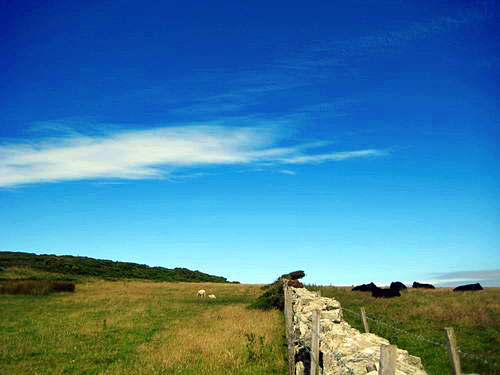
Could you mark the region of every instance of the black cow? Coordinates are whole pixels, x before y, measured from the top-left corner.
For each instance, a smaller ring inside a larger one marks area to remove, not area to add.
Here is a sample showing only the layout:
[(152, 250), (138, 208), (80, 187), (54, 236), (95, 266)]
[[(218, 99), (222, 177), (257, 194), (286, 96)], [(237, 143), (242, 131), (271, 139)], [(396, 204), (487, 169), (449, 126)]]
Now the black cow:
[(376, 289), (379, 288), (372, 282), (369, 284), (363, 284), (352, 288), (352, 291), (356, 291), (371, 292)]
[(483, 290), (482, 286), (478, 283), (474, 284), (470, 284), (459, 286), (453, 289), (453, 291), (472, 291)]
[(414, 288), (422, 288), (431, 289), (435, 289), (435, 287), (433, 285), (429, 284), (423, 284), (416, 282), (414, 282), (412, 286)]
[(395, 289), (390, 289), (376, 288), (376, 289), (372, 291), (372, 297), (381, 298), (388, 298), (397, 297), (401, 296), (399, 290)]
[(407, 288), (402, 282), (396, 281), (398, 282), (391, 282), (390, 287), (390, 289), (397, 290), (399, 291), (407, 289)]

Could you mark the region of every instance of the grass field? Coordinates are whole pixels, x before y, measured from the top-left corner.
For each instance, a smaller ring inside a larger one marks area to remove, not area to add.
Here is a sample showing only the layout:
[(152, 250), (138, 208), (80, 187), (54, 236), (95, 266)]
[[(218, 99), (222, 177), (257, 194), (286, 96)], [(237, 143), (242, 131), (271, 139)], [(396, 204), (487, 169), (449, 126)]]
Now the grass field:
[[(307, 287), (312, 290), (321, 290), (322, 296), (333, 297), (341, 303), (342, 307), (359, 313), (360, 307), (364, 306), (368, 316), (437, 343), (445, 344), (443, 327), (454, 327), (460, 350), (475, 355), (500, 366), (500, 288), (490, 288), (477, 292), (454, 292), (446, 287), (433, 290), (411, 289), (402, 292), (402, 297), (390, 299), (378, 299), (371, 297), (370, 293), (352, 292), (350, 287)], [(441, 375), (450, 373), (446, 349), (423, 341), (389, 327), (369, 321), (370, 331), (389, 340), (398, 347), (408, 350), (411, 354), (421, 357), (426, 370), (431, 375)], [(461, 356), (462, 369), (465, 374), (471, 373), (500, 375), (500, 368), (466, 356)], [(360, 317), (344, 310), (344, 318), (354, 327), (363, 332), (362, 323)]]
[[(67, 293), (45, 296), (18, 296), (0, 295), (0, 374), (19, 375), (97, 374), (102, 375), (133, 374), (202, 374), (213, 375), (226, 374), (257, 375), (286, 373), (283, 319), (281, 312), (249, 310), (245, 307), (261, 293), (259, 286), (253, 285), (194, 283), (115, 282), (93, 281), (78, 284), (74, 293)], [(196, 298), (196, 291), (202, 288), (217, 296), (216, 300)]]

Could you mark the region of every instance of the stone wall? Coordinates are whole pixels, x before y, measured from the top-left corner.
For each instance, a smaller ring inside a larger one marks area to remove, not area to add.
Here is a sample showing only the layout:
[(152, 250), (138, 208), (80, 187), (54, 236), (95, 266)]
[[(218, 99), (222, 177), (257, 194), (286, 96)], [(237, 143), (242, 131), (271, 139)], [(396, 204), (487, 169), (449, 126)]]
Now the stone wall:
[[(310, 375), (310, 358), (309, 351), (312, 339), (312, 315), (314, 310), (320, 310), (320, 364), (323, 368), (323, 375), (353, 374), (358, 375), (365, 374), (374, 375), (378, 374), (381, 345), (389, 345), (388, 340), (370, 333), (362, 333), (350, 326), (343, 319), (341, 306), (339, 302), (331, 298), (320, 297), (315, 293), (303, 288), (288, 287), (288, 292), (291, 300), (293, 315), (292, 330), (293, 334), (295, 358), (295, 375)], [(396, 375), (427, 375), (422, 366), (420, 358), (410, 355), (405, 350), (397, 349)]]

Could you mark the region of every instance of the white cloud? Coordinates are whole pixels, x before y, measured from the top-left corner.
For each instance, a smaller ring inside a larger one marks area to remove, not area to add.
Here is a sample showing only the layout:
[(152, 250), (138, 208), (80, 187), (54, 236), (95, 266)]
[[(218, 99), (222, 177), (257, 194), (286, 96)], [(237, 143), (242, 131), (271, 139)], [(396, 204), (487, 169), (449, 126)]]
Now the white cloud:
[(295, 171), (283, 169), (284, 170), (280, 170), (279, 173), (290, 175), (296, 175), (296, 172)]
[(311, 155), (303, 154), (306, 150), (325, 145), (321, 142), (284, 147), (276, 147), (279, 136), (276, 131), (268, 127), (226, 127), (211, 125), (204, 126), (189, 126), (167, 127), (144, 130), (117, 132), (93, 137), (77, 135), (47, 139), (32, 143), (0, 145), (0, 187), (12, 186), (33, 183), (88, 179), (143, 179), (164, 178), (181, 168), (215, 165), (254, 164), (262, 165), (319, 163), (365, 156), (380, 156), (386, 153), (378, 150), (363, 150)]
[(321, 163), (331, 161), (338, 161), (347, 159), (351, 158), (373, 156), (382, 156), (388, 153), (385, 151), (377, 150), (371, 149), (373, 150), (347, 151), (349, 152), (339, 152), (327, 154), (309, 155), (305, 155), (282, 158), (281, 160), (283, 163), (292, 164)]

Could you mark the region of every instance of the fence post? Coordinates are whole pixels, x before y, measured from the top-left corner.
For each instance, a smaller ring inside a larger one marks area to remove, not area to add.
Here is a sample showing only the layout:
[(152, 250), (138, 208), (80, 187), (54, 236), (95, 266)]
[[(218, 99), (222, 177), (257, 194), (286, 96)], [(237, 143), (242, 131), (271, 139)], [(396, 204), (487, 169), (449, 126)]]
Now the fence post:
[(317, 368), (319, 368), (319, 345), (320, 323), (320, 310), (312, 310), (312, 325), (311, 330), (312, 328), (311, 339), (311, 368), (310, 375), (317, 375)]
[(288, 355), (289, 375), (295, 375), (295, 362), (294, 343), (293, 320), (293, 313), (290, 293), (288, 283), (285, 279), (283, 284), (284, 298), (284, 308), (286, 328), (286, 336), (288, 344)]
[(451, 375), (462, 375), (461, 368), (460, 359), (457, 348), (457, 344), (453, 328), (448, 327), (444, 329), (447, 342), (448, 346), (448, 354), (450, 362), (451, 370)]
[(379, 375), (395, 375), (396, 367), (396, 359), (397, 355), (396, 346), (392, 345), (381, 345), (379, 368)]
[(361, 307), (360, 310), (365, 333), (369, 333), (370, 332), (368, 322), (366, 316), (365, 308), (363, 307)]

